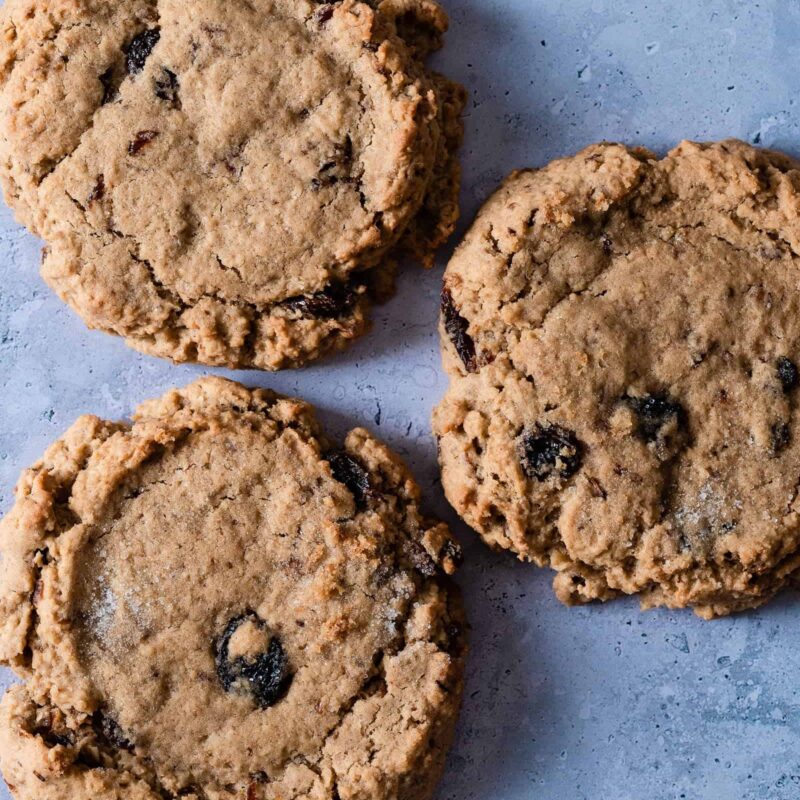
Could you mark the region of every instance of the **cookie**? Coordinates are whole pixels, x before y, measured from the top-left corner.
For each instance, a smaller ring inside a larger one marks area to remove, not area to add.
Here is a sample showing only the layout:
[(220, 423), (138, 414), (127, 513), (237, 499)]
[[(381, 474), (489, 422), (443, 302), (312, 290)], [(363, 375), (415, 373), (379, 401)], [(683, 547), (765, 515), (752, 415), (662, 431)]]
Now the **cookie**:
[(460, 702), (465, 644), (461, 601), (448, 579), (461, 555), (446, 526), (420, 514), (418, 487), (401, 461), (363, 429), (352, 430), (340, 448), (325, 438), (307, 404), (218, 379), (205, 379), (139, 407), (130, 426), (83, 416), (18, 483), (16, 505), (0, 525), (0, 659), (23, 679), (0, 703), (0, 766), (16, 800), (74, 800), (108, 798), (222, 800), (429, 798), (439, 775)]
[(784, 155), (729, 141), (711, 144), (682, 143), (661, 160), (647, 150), (602, 143), (541, 169), (513, 173), (484, 207), (447, 268), (442, 299), (442, 339), (450, 386), (434, 417), (445, 491), (456, 511), (490, 544), (556, 570), (555, 593), (566, 604), (638, 593), (644, 606), (692, 607), (703, 618), (759, 606), (790, 582), (800, 566), (800, 428), (798, 367), (800, 363), (800, 236), (800, 166)]
[(389, 295), (396, 258), (406, 252), (428, 265), (455, 225), (460, 174), (456, 154), (462, 134), (463, 89), (424, 67), (422, 59), (440, 44), (448, 18), (433, 0), (338, 1), (245, 0), (128, 0), (118, 3), (63, 0), (8, 0), (0, 11), (0, 175), (6, 199), (22, 223), (47, 242), (41, 271), (47, 283), (92, 327), (121, 335), (137, 350), (177, 361), (267, 369), (296, 366), (342, 346), (367, 330), (370, 304)]

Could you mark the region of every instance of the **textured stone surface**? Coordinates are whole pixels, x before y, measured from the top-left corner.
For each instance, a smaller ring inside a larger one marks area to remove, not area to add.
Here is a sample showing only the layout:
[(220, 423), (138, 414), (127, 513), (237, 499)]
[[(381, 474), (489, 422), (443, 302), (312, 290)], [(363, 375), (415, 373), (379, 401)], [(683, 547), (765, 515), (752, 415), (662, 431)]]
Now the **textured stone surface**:
[[(471, 655), (461, 727), (439, 795), (440, 800), (607, 798), (618, 800), (790, 800), (800, 787), (800, 700), (796, 689), (800, 658), (797, 599), (788, 595), (760, 611), (706, 624), (689, 613), (639, 612), (635, 600), (578, 609), (563, 609), (550, 594), (550, 574), (490, 552), (455, 523), (468, 549), (460, 574), (473, 626)], [(800, 154), (799, 92), (800, 8), (788, 0), (655, 3), (644, 0), (447, 0), (453, 23), (440, 67), (470, 87), (465, 154), (464, 225), (501, 178), (513, 167), (540, 164), (605, 137), (640, 143), (662, 152), (682, 137), (716, 139), (731, 135)], [(204, 372), (137, 355), (109, 337), (88, 331), (38, 280), (38, 244), (13, 225), (7, 212), (0, 217), (0, 506), (7, 510), (15, 477), (81, 410), (120, 418), (137, 402)], [(401, 277), (399, 296), (376, 314), (376, 330), (343, 355), (300, 372), (276, 375), (240, 374), (238, 379), (298, 395), (318, 405), (331, 432), (364, 423), (407, 458), (436, 510), (454, 522), (436, 485), (435, 447), (429, 435), (428, 413), (444, 391), (435, 326), (441, 269), (425, 274), (407, 268)]]

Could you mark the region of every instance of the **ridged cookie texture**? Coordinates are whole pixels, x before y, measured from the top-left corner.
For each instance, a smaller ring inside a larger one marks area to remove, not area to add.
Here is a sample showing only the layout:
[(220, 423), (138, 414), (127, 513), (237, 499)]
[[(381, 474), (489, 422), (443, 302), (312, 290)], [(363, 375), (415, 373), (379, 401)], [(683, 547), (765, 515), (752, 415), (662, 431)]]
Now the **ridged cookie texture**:
[(424, 56), (440, 45), (448, 17), (433, 0), (342, 0), (330, 3), (293, 0), (10, 0), (0, 10), (0, 175), (6, 200), (22, 223), (47, 242), (41, 270), (47, 283), (92, 327), (123, 336), (135, 349), (174, 360), (271, 370), (299, 365), (344, 345), (367, 330), (370, 304), (391, 294), (396, 258), (404, 251), (428, 265), (457, 220), (460, 174), (456, 154), (462, 135), (463, 88), (424, 67)]
[(434, 414), (445, 492), (458, 513), (492, 546), (512, 550), (522, 558), (557, 569), (554, 591), (566, 604), (638, 593), (643, 606), (690, 607), (707, 618), (761, 605), (790, 582), (800, 566), (800, 380), (800, 165), (784, 155), (728, 141), (710, 144), (682, 143), (662, 159), (645, 150), (601, 143), (541, 169), (515, 172), (486, 204), (447, 268), (442, 299), (442, 342), (451, 386)]
[(423, 800), (431, 796), (450, 742), (460, 701), (465, 648), (462, 606), (449, 578), (461, 555), (446, 526), (420, 514), (418, 487), (401, 461), (363, 429), (352, 430), (340, 448), (325, 438), (307, 404), (218, 379), (204, 379), (139, 407), (131, 425), (81, 417), (19, 481), (15, 506), (0, 525), (0, 659), (23, 679), (0, 702), (0, 768), (16, 800), (162, 800), (179, 797), (194, 800)]

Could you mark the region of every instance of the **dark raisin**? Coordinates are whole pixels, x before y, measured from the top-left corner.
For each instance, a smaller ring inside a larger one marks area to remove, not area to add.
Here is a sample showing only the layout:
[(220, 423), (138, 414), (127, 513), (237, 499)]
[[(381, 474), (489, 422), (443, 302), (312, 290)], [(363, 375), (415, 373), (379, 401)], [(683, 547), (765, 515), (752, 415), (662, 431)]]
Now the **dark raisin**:
[(450, 291), (444, 286), (441, 296), (441, 311), (446, 332), (468, 372), (477, 372), (476, 350), (473, 340), (468, 333), (468, 321), (461, 316), (454, 302)]
[(89, 204), (101, 200), (103, 197), (106, 189), (103, 175), (98, 175), (95, 184), (87, 198), (87, 203)]
[(155, 95), (160, 99), (175, 107), (179, 106), (179, 92), (180, 84), (177, 75), (166, 67), (162, 67), (162, 71), (161, 76), (155, 79), (154, 87)]
[(447, 558), (451, 560), (456, 567), (460, 566), (463, 562), (463, 554), (461, 546), (453, 540), (449, 539), (445, 542), (439, 557), (443, 559)]
[(126, 58), (126, 67), (129, 75), (136, 75), (142, 71), (147, 60), (160, 38), (160, 28), (153, 28), (142, 32), (133, 38), (128, 47)]
[(339, 317), (350, 311), (356, 302), (357, 293), (350, 285), (338, 283), (329, 285), (326, 289), (311, 295), (300, 296), (284, 300), (282, 306), (298, 311), (305, 316), (313, 317), (321, 319), (331, 319)]
[(609, 235), (605, 232), (600, 236), (601, 244), (604, 255), (609, 256), (613, 253), (613, 241)]
[(782, 356), (777, 359), (776, 364), (777, 373), (784, 392), (788, 393), (797, 387), (799, 378), (797, 366), (788, 357)]
[(333, 6), (329, 4), (326, 4), (316, 12), (316, 20), (320, 26), (324, 25), (332, 18), (334, 11)]
[(230, 640), (242, 624), (250, 622), (263, 631), (267, 626), (252, 610), (230, 620), (222, 634), (215, 644), (215, 661), (218, 678), (226, 692), (244, 692), (251, 695), (260, 708), (270, 707), (284, 697), (289, 688), (293, 676), (289, 669), (288, 658), (279, 639), (275, 636), (271, 636), (266, 651), (249, 658), (241, 656), (231, 658), (229, 654)]
[(74, 735), (69, 731), (65, 731), (58, 733), (46, 727), (41, 727), (34, 730), (34, 734), (40, 737), (49, 749), (58, 746), (69, 747), (75, 744)]
[(425, 577), (434, 577), (437, 573), (436, 564), (428, 553), (421, 544), (413, 540), (406, 540), (403, 546), (403, 551), (412, 567)]
[(536, 423), (534, 429), (523, 432), (521, 439), (521, 462), (527, 477), (543, 481), (554, 475), (564, 479), (571, 477), (580, 469), (582, 461), (581, 446), (574, 433), (558, 425), (547, 423), (543, 425)]
[(95, 727), (104, 740), (116, 748), (132, 752), (134, 748), (133, 744), (126, 738), (118, 723), (110, 716), (102, 711), (96, 711), (93, 718)]
[(138, 132), (130, 143), (128, 149), (129, 155), (137, 155), (142, 149), (156, 138), (160, 134), (156, 131), (148, 130)]
[(327, 455), (327, 459), (330, 465), (334, 479), (347, 487), (354, 496), (357, 506), (363, 507), (372, 494), (368, 472), (352, 457), (343, 451), (335, 451)]
[(684, 427), (686, 420), (686, 415), (682, 406), (677, 402), (670, 399), (666, 394), (659, 393), (640, 397), (626, 397), (625, 400), (636, 414), (638, 433), (646, 442), (652, 442), (657, 439), (662, 428), (674, 421), (680, 427)]
[(777, 455), (788, 447), (791, 441), (791, 431), (787, 422), (780, 421), (773, 424), (770, 429), (771, 439), (770, 444), (773, 455)]

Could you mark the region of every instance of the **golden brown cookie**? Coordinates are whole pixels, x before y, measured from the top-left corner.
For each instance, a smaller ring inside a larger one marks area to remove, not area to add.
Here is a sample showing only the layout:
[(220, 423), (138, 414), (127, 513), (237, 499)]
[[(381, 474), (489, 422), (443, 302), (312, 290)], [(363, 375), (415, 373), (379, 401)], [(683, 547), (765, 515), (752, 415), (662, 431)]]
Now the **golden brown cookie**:
[(130, 426), (84, 416), (20, 479), (15, 507), (0, 525), (0, 659), (25, 680), (0, 703), (0, 767), (17, 800), (107, 799), (280, 800), (311, 798), (423, 800), (431, 795), (450, 741), (461, 696), (464, 644), (461, 601), (447, 579), (461, 556), (445, 525), (421, 516), (418, 487), (400, 460), (362, 429), (352, 430), (341, 449), (324, 438), (307, 404), (218, 379), (205, 379), (139, 407)]
[(456, 222), (459, 172), (455, 154), (461, 140), (463, 89), (426, 69), (421, 59), (440, 43), (448, 18), (432, 0), (313, 2), (309, 0), (124, 0), (8, 0), (0, 11), (0, 172), (6, 198), (22, 223), (47, 242), (42, 268), (45, 279), (92, 327), (119, 334), (140, 351), (181, 361), (267, 369), (295, 366), (343, 345), (366, 330), (370, 303), (387, 295), (398, 252), (409, 252), (427, 265)]
[(800, 166), (786, 156), (730, 141), (706, 145), (684, 142), (662, 159), (645, 150), (602, 143), (539, 170), (513, 173), (484, 207), (446, 270), (442, 320), (444, 359), (452, 383), (434, 418), (446, 494), (458, 512), (491, 546), (513, 550), (522, 558), (556, 569), (555, 592), (567, 604), (638, 593), (644, 606), (692, 607), (706, 618), (760, 605), (788, 583), (800, 565), (800, 427), (798, 365), (800, 361)]

